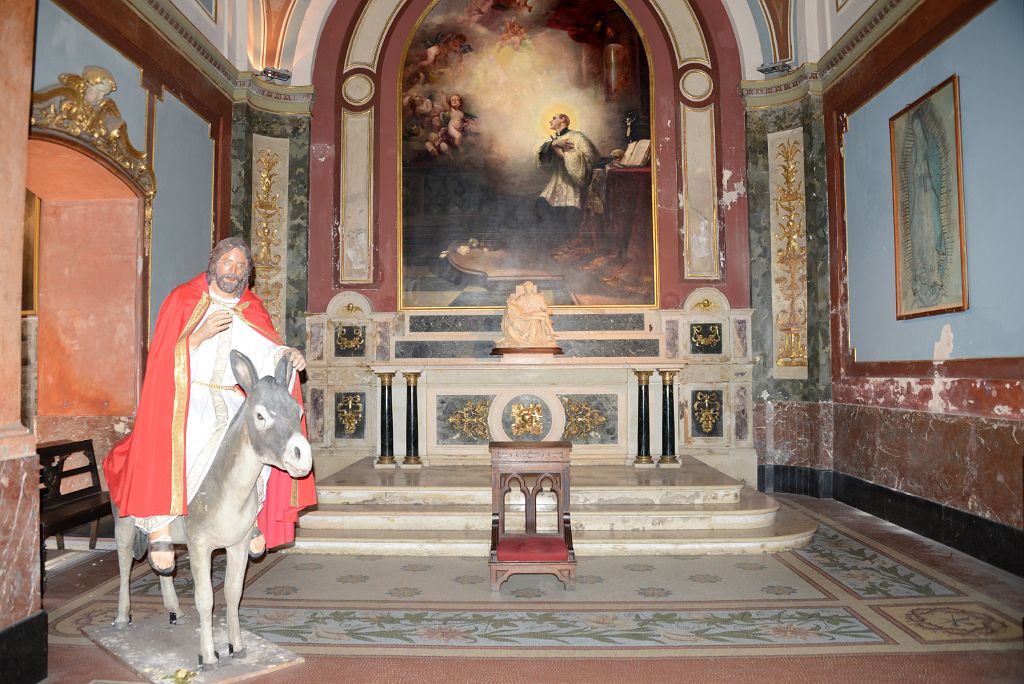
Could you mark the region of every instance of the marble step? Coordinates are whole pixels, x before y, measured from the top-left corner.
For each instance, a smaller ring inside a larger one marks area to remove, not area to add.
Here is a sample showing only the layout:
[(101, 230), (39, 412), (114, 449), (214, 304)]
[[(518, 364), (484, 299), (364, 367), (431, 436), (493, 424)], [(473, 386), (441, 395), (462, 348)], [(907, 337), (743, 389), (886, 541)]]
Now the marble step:
[[(807, 543), (816, 529), (816, 524), (805, 516), (789, 508), (782, 508), (776, 513), (774, 523), (761, 527), (738, 530), (668, 530), (662, 529), (639, 532), (623, 530), (585, 530), (574, 533), (573, 539), (578, 558), (597, 556), (720, 554), (744, 554), (773, 553), (799, 547)], [(489, 549), (489, 532), (485, 530), (417, 530), (397, 529), (375, 530), (350, 530), (298, 528), (294, 547), (287, 552), (338, 555), (444, 556), (478, 556), (486, 559)]]
[[(639, 531), (663, 529), (735, 529), (763, 527), (771, 524), (779, 507), (777, 502), (753, 490), (745, 489), (740, 503), (691, 505), (607, 504), (575, 504), (571, 506), (573, 530), (622, 530)], [(321, 504), (316, 510), (305, 513), (298, 522), (302, 529), (320, 529), (488, 530), (490, 526), (491, 505), (469, 504), (400, 504), (390, 505), (368, 504)], [(543, 530), (544, 513), (553, 510), (553, 503), (548, 506), (538, 505), (539, 522)], [(553, 516), (548, 525), (554, 530)]]
[[(675, 485), (657, 486), (572, 486), (569, 504), (574, 508), (579, 505), (674, 505), (727, 504), (740, 502), (741, 483), (724, 483), (720, 485), (706, 485), (687, 487)], [(402, 487), (338, 486), (317, 486), (318, 501), (322, 504), (434, 505), (442, 504), (479, 505), (490, 507), (491, 493), (489, 486), (465, 487)]]

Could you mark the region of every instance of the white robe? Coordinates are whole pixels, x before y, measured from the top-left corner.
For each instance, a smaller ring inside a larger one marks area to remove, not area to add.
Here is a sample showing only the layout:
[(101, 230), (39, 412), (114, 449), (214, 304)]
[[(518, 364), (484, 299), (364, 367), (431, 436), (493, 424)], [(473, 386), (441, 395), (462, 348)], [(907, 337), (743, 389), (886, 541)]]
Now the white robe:
[[(600, 155), (590, 140), (582, 132), (567, 129), (542, 145), (538, 152), (539, 162), (552, 166), (552, 176), (540, 196), (554, 207), (574, 207), (582, 210), (586, 190), (590, 182), (593, 167)], [(564, 151), (561, 156), (550, 146), (554, 141), (565, 140), (573, 143), (574, 149)]]
[[(237, 383), (230, 366), (229, 353), (232, 349), (245, 353), (255, 365), (258, 377), (274, 374), (276, 363), (285, 347), (276, 345), (233, 314), (231, 324), (227, 329), (202, 343), (190, 355), (190, 369), (191, 381), (185, 441), (185, 452), (187, 500), (191, 501), (209, 470), (229, 424), (244, 402), (245, 396), (233, 388)], [(177, 516), (153, 516), (135, 519), (137, 526), (149, 532), (160, 529)], [(232, 308), (238, 304), (239, 299), (221, 300), (211, 296), (211, 303), (196, 329), (214, 312)], [(266, 465), (258, 482), (261, 508), (265, 495), (265, 486), (270, 467)]]

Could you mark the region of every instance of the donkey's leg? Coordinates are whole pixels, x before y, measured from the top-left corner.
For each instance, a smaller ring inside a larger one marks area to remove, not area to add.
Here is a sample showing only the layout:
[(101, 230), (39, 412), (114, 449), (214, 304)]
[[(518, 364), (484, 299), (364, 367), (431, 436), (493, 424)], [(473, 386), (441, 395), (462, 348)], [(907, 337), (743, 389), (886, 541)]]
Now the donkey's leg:
[(245, 654), (245, 646), (242, 638), (239, 621), (239, 606), (242, 593), (249, 552), (249, 538), (247, 534), (242, 541), (226, 549), (227, 555), (227, 562), (224, 586), (224, 593), (226, 608), (228, 639), (229, 651), (233, 657), (242, 658)]
[(199, 664), (200, 668), (218, 663), (219, 657), (214, 648), (212, 628), (213, 593), (211, 577), (211, 554), (212, 550), (204, 545), (197, 544), (190, 541), (188, 546), (190, 566), (194, 583), (195, 606), (200, 620), (200, 641)]
[(115, 533), (120, 583), (119, 584), (117, 613), (113, 626), (118, 629), (123, 629), (129, 625), (131, 620), (130, 609), (130, 577), (133, 561), (133, 544), (137, 531), (132, 517), (120, 517), (114, 509)]
[(161, 591), (164, 605), (168, 613), (169, 623), (176, 626), (178, 618), (181, 613), (177, 596), (172, 577), (168, 576), (160, 576), (159, 578)]

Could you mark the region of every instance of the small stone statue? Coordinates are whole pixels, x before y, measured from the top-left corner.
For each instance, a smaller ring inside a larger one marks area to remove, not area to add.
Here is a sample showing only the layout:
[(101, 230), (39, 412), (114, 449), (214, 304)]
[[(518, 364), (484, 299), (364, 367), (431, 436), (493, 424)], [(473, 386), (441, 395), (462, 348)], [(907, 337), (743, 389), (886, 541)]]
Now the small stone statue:
[(497, 341), (497, 349), (508, 348), (518, 349), (529, 348), (536, 349), (557, 348), (557, 337), (551, 323), (550, 312), (542, 295), (538, 293), (536, 285), (530, 281), (526, 281), (515, 290), (508, 298), (501, 325), (503, 337)]

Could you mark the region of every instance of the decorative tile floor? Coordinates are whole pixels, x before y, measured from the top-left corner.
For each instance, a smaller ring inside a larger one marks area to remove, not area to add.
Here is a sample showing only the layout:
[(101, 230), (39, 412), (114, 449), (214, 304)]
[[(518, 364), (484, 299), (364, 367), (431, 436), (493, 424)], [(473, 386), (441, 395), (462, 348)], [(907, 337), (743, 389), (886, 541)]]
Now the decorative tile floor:
[[(275, 554), (250, 568), (242, 608), (242, 627), (304, 656), (316, 668), (320, 658), (349, 662), (354, 658), (468, 659), (491, 664), (495, 658), (531, 660), (597, 659), (606, 665), (620, 659), (626, 669), (647, 658), (653, 673), (663, 662), (721, 660), (727, 671), (734, 656), (799, 658), (863, 656), (870, 662), (911, 663), (915, 657), (957, 656), (956, 664), (940, 672), (952, 676), (960, 666), (977, 676), (972, 681), (1003, 681), (983, 674), (995, 668), (1024, 673), (1021, 624), (1024, 607), (1024, 581), (839, 504), (796, 497), (779, 497), (820, 521), (819, 531), (809, 546), (793, 552), (753, 556), (685, 556), (580, 558), (576, 590), (568, 593), (552, 576), (515, 575), (497, 592), (490, 591), (485, 558), (340, 557)], [(116, 606), (116, 583), (108, 557), (106, 575), (94, 583), (92, 591), (64, 596), (49, 607), (51, 663), (69, 649), (82, 650), (92, 645), (81, 633), (83, 626), (110, 623)], [(136, 617), (163, 613), (156, 579), (140, 565), (133, 575), (133, 611)], [(188, 624), (194, 625), (187, 564), (180, 561), (177, 584)], [(55, 572), (48, 586), (59, 587), (65, 573)], [(971, 655), (986, 656), (968, 668)], [(930, 681), (958, 681), (940, 676)], [(866, 677), (858, 681), (892, 681)]]

